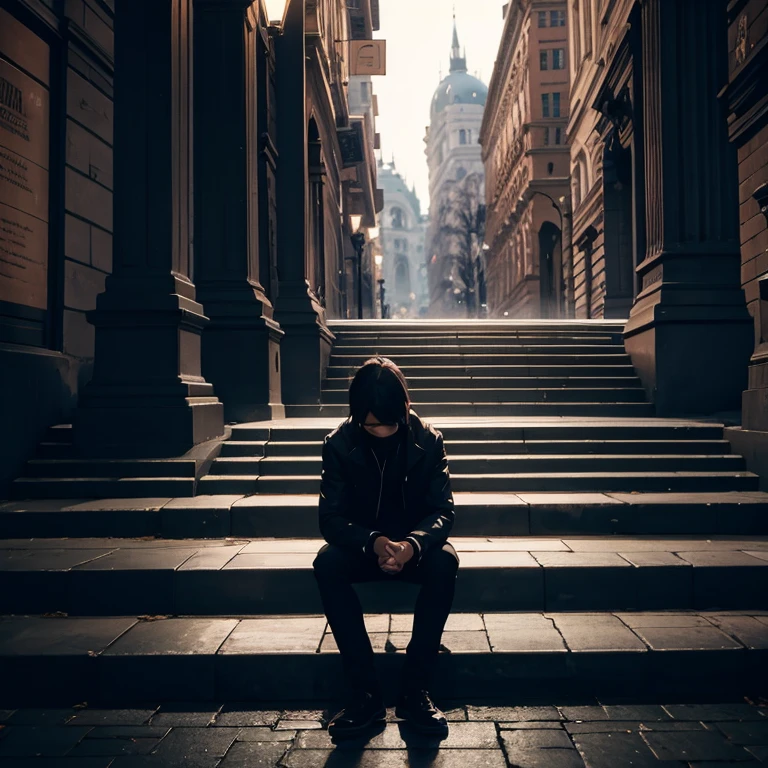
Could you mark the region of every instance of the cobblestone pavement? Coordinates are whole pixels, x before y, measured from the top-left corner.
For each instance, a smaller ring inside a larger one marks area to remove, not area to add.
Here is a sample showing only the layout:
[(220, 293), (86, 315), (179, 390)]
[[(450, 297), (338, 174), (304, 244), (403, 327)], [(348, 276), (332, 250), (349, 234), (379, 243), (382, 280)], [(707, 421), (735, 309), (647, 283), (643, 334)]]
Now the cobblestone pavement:
[(715, 703), (635, 703), (631, 700), (588, 699), (561, 705), (497, 706), (493, 704), (449, 704), (446, 708), (451, 724), (449, 736), (441, 742), (411, 733), (390, 714), (389, 722), (363, 739), (333, 745), (325, 729), (328, 713), (317, 709), (249, 709), (247, 705), (182, 703), (126, 709), (89, 707), (0, 709), (0, 768), (134, 768), (158, 766), (194, 768), (472, 768), (707, 768), (768, 764), (768, 702), (746, 699)]

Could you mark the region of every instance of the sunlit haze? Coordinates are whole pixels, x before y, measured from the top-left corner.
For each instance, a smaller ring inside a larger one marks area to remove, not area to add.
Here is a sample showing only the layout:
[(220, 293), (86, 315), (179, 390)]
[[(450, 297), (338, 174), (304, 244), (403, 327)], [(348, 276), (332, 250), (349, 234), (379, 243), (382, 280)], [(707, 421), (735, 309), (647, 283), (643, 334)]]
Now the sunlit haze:
[[(375, 36), (387, 39), (388, 55), (388, 76), (374, 78), (374, 90), (378, 95), (379, 106), (378, 129), (381, 134), (383, 159), (388, 162), (394, 154), (398, 170), (415, 185), (425, 213), (428, 207), (428, 175), (423, 140), (429, 120), (430, 101), (442, 75), (447, 76), (452, 32), (452, 3), (448, 0), (381, 0), (381, 30)], [(503, 0), (456, 0), (455, 5), (460, 44), (465, 47), (469, 72), (489, 84), (503, 24), (502, 14)]]

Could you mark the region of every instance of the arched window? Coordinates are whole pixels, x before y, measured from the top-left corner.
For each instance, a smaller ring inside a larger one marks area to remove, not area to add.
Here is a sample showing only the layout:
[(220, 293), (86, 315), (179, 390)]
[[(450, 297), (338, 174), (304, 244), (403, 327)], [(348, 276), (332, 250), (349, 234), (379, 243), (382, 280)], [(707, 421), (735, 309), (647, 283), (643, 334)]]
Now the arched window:
[(401, 208), (397, 207), (393, 207), (390, 212), (391, 221), (391, 225), (393, 229), (405, 229), (406, 225), (406, 221), (404, 212)]
[(572, 183), (573, 189), (572, 194), (574, 206), (575, 208), (580, 204), (582, 197), (581, 165), (578, 161), (577, 162), (573, 169)]
[(456, 174), (457, 180), (461, 180), (465, 178), (467, 174), (466, 168), (460, 167), (457, 170)]
[(467, 131), (463, 129), (462, 128), (459, 132), (459, 144), (462, 145), (466, 145), (467, 143)]
[(398, 297), (409, 296), (411, 291), (410, 284), (409, 266), (407, 261), (402, 259), (397, 262), (395, 273), (395, 292)]
[(552, 175), (554, 171), (554, 164), (551, 162), (549, 162), (547, 166), (547, 170), (549, 175)]

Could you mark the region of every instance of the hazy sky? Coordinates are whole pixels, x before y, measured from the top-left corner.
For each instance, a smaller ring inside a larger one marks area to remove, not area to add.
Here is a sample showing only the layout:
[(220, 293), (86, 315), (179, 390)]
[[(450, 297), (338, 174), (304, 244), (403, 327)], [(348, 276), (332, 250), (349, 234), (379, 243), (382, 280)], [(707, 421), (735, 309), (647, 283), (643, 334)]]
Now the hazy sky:
[[(428, 175), (423, 141), (428, 123), (431, 98), (440, 80), (440, 74), (447, 76), (452, 34), (452, 0), (380, 0), (381, 30), (374, 36), (386, 39), (388, 51), (388, 76), (374, 78), (374, 91), (378, 94), (379, 112), (377, 126), (381, 136), (383, 157), (388, 162), (394, 152), (397, 168), (415, 185), (425, 213), (428, 207)], [(503, 25), (502, 12), (503, 0), (455, 0), (456, 13), (460, 44), (466, 48), (468, 71), (489, 84)]]

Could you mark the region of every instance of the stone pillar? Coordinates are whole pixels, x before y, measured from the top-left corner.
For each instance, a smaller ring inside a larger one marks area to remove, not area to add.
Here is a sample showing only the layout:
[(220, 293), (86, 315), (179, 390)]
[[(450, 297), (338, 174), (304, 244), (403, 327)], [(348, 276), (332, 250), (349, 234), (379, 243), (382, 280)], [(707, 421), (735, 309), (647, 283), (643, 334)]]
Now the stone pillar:
[(324, 310), (310, 292), (306, 269), (306, 255), (310, 246), (307, 91), (305, 53), (305, 0), (289, 0), (283, 32), (276, 40), (278, 171), (277, 175), (279, 296), (276, 305), (276, 317), (286, 334), (282, 344), (282, 397), (285, 405), (316, 404), (320, 401), (322, 380), (334, 338), (326, 324)]
[(151, 457), (181, 455), (197, 444), (223, 434), (223, 407), (201, 373), (201, 331), (208, 321), (196, 299), (191, 273), (192, 239), (192, 61), (192, 0), (117, 0), (115, 25), (114, 270), (88, 319), (96, 328), (94, 379), (83, 390), (74, 422), (76, 444), (83, 454)]
[(752, 346), (752, 329), (739, 279), (738, 188), (734, 150), (728, 143), (725, 119), (718, 103), (718, 92), (725, 81), (725, 18), (723, 5), (695, 0), (648, 0), (642, 7), (645, 187), (646, 191), (646, 253), (638, 269), (640, 288), (625, 331), (626, 347), (660, 415), (738, 410), (746, 379), (746, 367)]
[(273, 316), (273, 308), (260, 282), (258, 171), (259, 134), (266, 128), (257, 124), (257, 37), (261, 32), (258, 21), (259, 3), (252, 0), (195, 0), (195, 132), (194, 149), (195, 183), (195, 274), (198, 294), (211, 321), (203, 336), (203, 372), (223, 401), (226, 420), (240, 422), (284, 417), (280, 388), (280, 343), (283, 333)]

